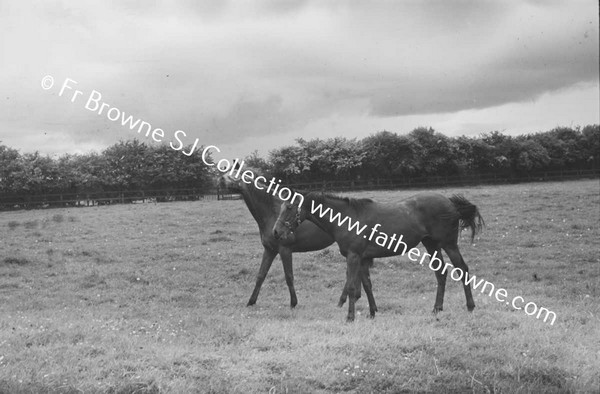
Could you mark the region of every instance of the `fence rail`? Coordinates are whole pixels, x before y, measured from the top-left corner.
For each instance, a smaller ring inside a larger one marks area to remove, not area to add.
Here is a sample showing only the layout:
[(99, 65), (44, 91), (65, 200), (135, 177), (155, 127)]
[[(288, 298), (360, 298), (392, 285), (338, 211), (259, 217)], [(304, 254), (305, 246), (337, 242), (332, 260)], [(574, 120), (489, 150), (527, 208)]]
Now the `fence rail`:
[(484, 184), (505, 184), (529, 182), (571, 180), (589, 178), (593, 179), (600, 178), (600, 169), (591, 169), (589, 170), (575, 170), (553, 171), (535, 172), (517, 175), (503, 174), (481, 174), (458, 176), (425, 176), (416, 178), (412, 177), (359, 180), (343, 180), (297, 183), (288, 185), (300, 190), (313, 191), (337, 191), (395, 189), (404, 188), (421, 188), (455, 186), (464, 186)]
[[(106, 191), (92, 192), (30, 195), (0, 194), (0, 210), (26, 209), (60, 207), (76, 207), (131, 203), (209, 200), (231, 200), (240, 198), (239, 194), (227, 189), (204, 190), (198, 189), (173, 189), (169, 190)], [(556, 181), (589, 178), (595, 179), (600, 177), (600, 169), (586, 170), (547, 171), (514, 176), (494, 174), (486, 174), (462, 176), (426, 176), (418, 178), (403, 178), (329, 181), (312, 182), (289, 184), (294, 188), (307, 191), (345, 191), (397, 189), (479, 185), (480, 184), (504, 184), (541, 181)]]
[(0, 195), (0, 210), (45, 208), (60, 207), (78, 207), (133, 203), (157, 202), (180, 201), (209, 200), (232, 199), (236, 197), (227, 191), (191, 189), (172, 189), (170, 190), (145, 190), (123, 191), (103, 191), (79, 193), (64, 193), (54, 194), (22, 195), (8, 194)]

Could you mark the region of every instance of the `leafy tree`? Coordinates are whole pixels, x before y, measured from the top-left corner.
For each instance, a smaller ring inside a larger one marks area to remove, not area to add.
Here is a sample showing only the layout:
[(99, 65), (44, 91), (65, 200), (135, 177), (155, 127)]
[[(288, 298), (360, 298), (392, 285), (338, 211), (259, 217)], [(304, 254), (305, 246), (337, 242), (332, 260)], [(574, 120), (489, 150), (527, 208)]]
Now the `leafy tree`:
[(16, 181), (15, 176), (20, 170), (21, 161), (19, 152), (16, 150), (0, 144), (0, 192), (7, 193), (16, 191), (17, 187), (15, 183)]
[(262, 173), (269, 173), (271, 169), (270, 167), (270, 163), (259, 155), (258, 151), (254, 150), (252, 153), (244, 158), (245, 165), (249, 167), (257, 170)]
[(581, 132), (581, 147), (582, 153), (580, 157), (584, 163), (584, 168), (600, 168), (600, 125), (586, 125)]
[(369, 176), (385, 178), (396, 176), (409, 174), (416, 170), (414, 165), (415, 157), (410, 140), (407, 136), (403, 136), (387, 131), (382, 131), (365, 138), (361, 141), (364, 153), (364, 158), (362, 166), (363, 174)]
[(453, 159), (456, 146), (452, 145), (450, 138), (442, 134), (436, 132), (431, 128), (426, 128), (420, 127), (412, 131), (408, 136), (411, 141), (411, 149), (414, 155), (414, 168), (413, 173), (418, 172), (422, 172), (426, 174), (441, 175), (451, 174), (457, 172), (457, 166)]
[(58, 170), (55, 162), (48, 156), (43, 156), (37, 152), (23, 154), (18, 157), (15, 169), (17, 170), (12, 173), (13, 181), (13, 190), (17, 193), (34, 194), (51, 193), (56, 190), (55, 184), (59, 177)]
[(269, 159), (273, 168), (273, 175), (289, 183), (290, 181), (302, 180), (302, 175), (310, 171), (310, 163), (305, 155), (303, 148), (299, 146), (288, 146), (272, 150), (269, 155)]
[(527, 136), (523, 137), (519, 137), (515, 139), (515, 144), (518, 145), (516, 161), (515, 166), (518, 171), (523, 172), (542, 169), (546, 168), (550, 161), (550, 158), (546, 149), (538, 142), (533, 138)]
[(317, 179), (321, 180), (348, 179), (356, 176), (366, 155), (360, 144), (354, 139), (350, 140), (342, 137), (338, 137), (325, 140), (315, 139), (307, 141), (301, 138), (296, 140), (297, 146), (284, 147), (270, 152), (270, 161), (275, 175), (289, 182)]
[(512, 158), (515, 156), (515, 146), (512, 137), (503, 134), (497, 131), (493, 131), (495, 132), (483, 134), (481, 139), (483, 143), (487, 144), (491, 149), (488, 153), (491, 153), (488, 163), (489, 167), (486, 170), (504, 174), (510, 171), (514, 167)]
[(311, 175), (321, 174), (324, 179), (330, 180), (344, 178), (352, 178), (356, 171), (361, 165), (366, 155), (355, 139), (349, 140), (342, 137), (336, 137), (325, 140), (319, 140), (305, 141), (301, 139), (297, 141), (305, 151), (305, 155), (310, 163), (310, 169)]

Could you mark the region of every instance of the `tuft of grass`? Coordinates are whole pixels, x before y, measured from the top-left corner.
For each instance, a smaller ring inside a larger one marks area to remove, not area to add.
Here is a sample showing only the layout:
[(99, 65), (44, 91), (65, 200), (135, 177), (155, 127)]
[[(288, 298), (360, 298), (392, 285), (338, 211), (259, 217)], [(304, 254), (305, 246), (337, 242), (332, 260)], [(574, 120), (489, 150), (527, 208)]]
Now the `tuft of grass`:
[(88, 289), (107, 284), (106, 280), (102, 277), (101, 277), (97, 271), (95, 271), (90, 274), (82, 278), (82, 282), (80, 283), (80, 287), (84, 289)]
[(230, 242), (234, 241), (229, 237), (224, 235), (223, 236), (213, 237), (209, 238), (208, 242)]
[(23, 225), (26, 229), (33, 229), (38, 227), (39, 226), (39, 222), (36, 218), (36, 220), (28, 221), (24, 222)]
[(20, 224), (18, 221), (14, 221), (12, 220), (8, 222), (7, 225), (11, 231), (17, 228)]
[(237, 273), (233, 274), (230, 275), (229, 278), (235, 281), (248, 279), (254, 276), (254, 273), (250, 270), (246, 268), (241, 268)]
[(133, 382), (122, 385), (115, 387), (111, 387), (105, 392), (108, 394), (159, 394), (160, 390), (158, 386), (155, 381), (151, 380), (147, 382)]
[(519, 377), (522, 381), (538, 387), (542, 387), (548, 390), (555, 389), (562, 389), (563, 390), (567, 388), (567, 373), (562, 369), (555, 367), (545, 367), (540, 368), (526, 367), (518, 371)]
[(56, 223), (62, 223), (64, 220), (64, 216), (61, 214), (56, 214), (52, 216), (52, 221), (54, 221)]
[(535, 248), (541, 246), (535, 241), (528, 241), (523, 243), (519, 246), (526, 248)]
[(329, 248), (327, 248), (317, 253), (318, 256), (321, 257), (331, 257), (333, 254)]
[(5, 257), (3, 261), (5, 265), (10, 265), (23, 266), (31, 264), (31, 262), (29, 259), (22, 257)]

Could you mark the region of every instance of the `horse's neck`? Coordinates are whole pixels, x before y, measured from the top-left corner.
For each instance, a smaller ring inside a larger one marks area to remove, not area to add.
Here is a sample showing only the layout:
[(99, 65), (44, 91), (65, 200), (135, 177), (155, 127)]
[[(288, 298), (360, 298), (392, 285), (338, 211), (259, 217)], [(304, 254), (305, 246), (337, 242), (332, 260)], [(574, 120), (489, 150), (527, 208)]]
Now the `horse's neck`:
[[(308, 212), (307, 219), (311, 221), (326, 232), (333, 235), (336, 231), (340, 229), (338, 222), (342, 221), (348, 214), (350, 210), (348, 206), (344, 201), (331, 198), (324, 196), (318, 196), (316, 197), (310, 197), (306, 198), (305, 204), (307, 204), (309, 210)], [(335, 217), (339, 213), (340, 217), (333, 222), (329, 221), (331, 217)], [(317, 209), (320, 204), (322, 206), (321, 210)], [(325, 212), (322, 218), (320, 215), (321, 212)], [(314, 214), (312, 212), (315, 207)]]
[(274, 210), (274, 204), (273, 197), (262, 191), (254, 187), (246, 185), (243, 185), (241, 189), (241, 193), (248, 208), (261, 229), (269, 223), (269, 219), (275, 219), (276, 213)]

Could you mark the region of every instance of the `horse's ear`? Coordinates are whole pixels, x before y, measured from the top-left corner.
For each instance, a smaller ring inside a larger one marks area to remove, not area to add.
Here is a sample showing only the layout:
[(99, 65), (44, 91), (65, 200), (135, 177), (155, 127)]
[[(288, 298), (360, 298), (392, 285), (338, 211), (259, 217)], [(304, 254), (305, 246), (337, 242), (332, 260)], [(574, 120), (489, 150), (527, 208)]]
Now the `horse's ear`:
[(239, 169), (241, 165), (240, 166), (240, 161), (236, 160), (235, 159), (235, 163), (233, 167), (234, 170), (238, 170)]

